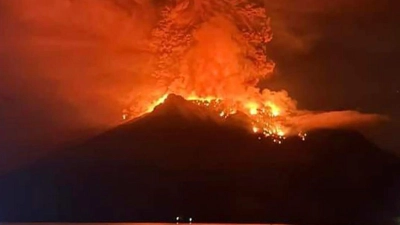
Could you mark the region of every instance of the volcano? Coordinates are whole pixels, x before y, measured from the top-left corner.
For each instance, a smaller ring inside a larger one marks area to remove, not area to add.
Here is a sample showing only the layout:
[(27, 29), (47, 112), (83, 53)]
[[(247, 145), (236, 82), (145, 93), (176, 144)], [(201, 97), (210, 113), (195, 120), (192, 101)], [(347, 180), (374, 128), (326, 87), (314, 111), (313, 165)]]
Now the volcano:
[(262, 138), (242, 128), (240, 115), (233, 116), (225, 122), (219, 120), (217, 115), (178, 96), (171, 95), (151, 113), (126, 123), (75, 146), (66, 148), (31, 165), (8, 174), (0, 178), (0, 220), (5, 221), (63, 221), (92, 222), (119, 221), (173, 222), (177, 216), (189, 216), (198, 222), (261, 223), (304, 223), (345, 224), (354, 223), (383, 224), (392, 221), (399, 206), (400, 174), (400, 160), (378, 148), (357, 132), (345, 130), (320, 130), (309, 133), (306, 142), (297, 137), (289, 137), (280, 144), (274, 143), (271, 139)]

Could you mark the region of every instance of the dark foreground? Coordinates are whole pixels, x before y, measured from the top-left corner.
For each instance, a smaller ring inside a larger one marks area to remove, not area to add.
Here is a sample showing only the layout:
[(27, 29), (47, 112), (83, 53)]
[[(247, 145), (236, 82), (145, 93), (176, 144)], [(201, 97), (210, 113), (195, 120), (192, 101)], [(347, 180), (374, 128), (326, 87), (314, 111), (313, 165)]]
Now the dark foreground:
[(26, 168), (21, 169), (0, 178), (0, 220), (14, 222), (34, 221), (61, 222), (121, 222), (125, 221), (150, 222), (166, 221), (174, 222), (177, 215), (192, 217), (198, 222), (217, 223), (263, 223), (332, 224), (392, 224), (400, 212), (400, 160), (376, 147), (357, 132), (324, 130), (311, 133), (305, 143), (298, 138), (290, 138), (281, 145), (274, 144), (271, 140), (259, 140), (252, 134), (238, 128), (218, 123), (198, 115), (195, 106), (173, 97), (151, 114), (98, 136), (80, 145), (63, 150)]

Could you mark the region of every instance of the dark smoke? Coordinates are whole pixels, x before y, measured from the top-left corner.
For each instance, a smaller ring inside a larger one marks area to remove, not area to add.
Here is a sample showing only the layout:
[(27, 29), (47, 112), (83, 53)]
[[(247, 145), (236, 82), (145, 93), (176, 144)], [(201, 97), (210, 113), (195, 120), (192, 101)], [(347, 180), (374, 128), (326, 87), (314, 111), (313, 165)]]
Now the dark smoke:
[[(41, 145), (37, 143), (56, 144), (92, 130), (101, 130), (117, 124), (131, 92), (140, 93), (142, 87), (149, 84), (148, 78), (142, 74), (149, 74), (148, 60), (151, 54), (143, 43), (157, 21), (160, 8), (167, 1), (131, 0), (0, 0), (0, 144), (2, 148), (0, 164), (3, 168), (13, 159), (29, 158), (37, 153), (26, 150)], [(303, 15), (308, 12), (319, 13), (324, 11), (339, 10), (353, 2), (362, 1), (306, 1), (273, 0), (264, 2), (274, 22), (272, 25), (281, 38), (277, 40), (293, 51), (309, 49), (319, 34), (315, 29), (302, 35), (295, 31), (306, 27), (305, 20), (298, 20), (290, 14)]]

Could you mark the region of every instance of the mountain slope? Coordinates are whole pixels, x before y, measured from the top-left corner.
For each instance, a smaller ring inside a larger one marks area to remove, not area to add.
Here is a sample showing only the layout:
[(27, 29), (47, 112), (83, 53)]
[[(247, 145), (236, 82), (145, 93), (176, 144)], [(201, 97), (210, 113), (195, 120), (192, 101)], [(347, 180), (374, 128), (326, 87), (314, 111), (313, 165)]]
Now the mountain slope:
[(346, 224), (355, 222), (376, 224), (390, 222), (395, 215), (399, 202), (399, 159), (382, 151), (357, 132), (338, 130), (325, 130), (312, 132), (305, 143), (298, 138), (288, 138), (280, 146), (267, 139), (260, 140), (254, 135), (240, 128), (222, 122), (212, 113), (177, 96), (171, 96), (152, 113), (120, 126), (72, 148), (67, 149), (40, 161), (30, 167), (19, 170), (0, 178), (0, 218), (4, 221), (171, 221), (178, 215), (192, 216), (198, 222), (258, 222)]

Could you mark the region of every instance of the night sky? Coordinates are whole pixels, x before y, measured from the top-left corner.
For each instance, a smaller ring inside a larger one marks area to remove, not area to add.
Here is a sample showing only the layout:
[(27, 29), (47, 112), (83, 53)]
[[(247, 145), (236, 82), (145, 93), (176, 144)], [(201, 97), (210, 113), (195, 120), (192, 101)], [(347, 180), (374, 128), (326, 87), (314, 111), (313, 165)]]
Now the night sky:
[[(141, 81), (134, 76), (135, 71), (127, 65), (136, 61), (135, 50), (127, 46), (125, 38), (113, 39), (119, 32), (106, 29), (112, 25), (98, 23), (92, 33), (84, 29), (70, 29), (67, 23), (52, 24), (51, 22), (40, 27), (33, 27), (23, 21), (17, 11), (12, 10), (15, 6), (10, 0), (0, 0), (0, 170), (10, 168), (43, 155), (52, 147), (112, 126), (120, 117), (122, 105), (118, 98), (129, 92), (132, 83)], [(320, 0), (273, 0), (265, 2), (271, 15), (274, 38), (269, 47), (270, 57), (277, 63), (276, 76), (269, 81), (259, 84), (275, 90), (286, 89), (292, 97), (298, 101), (299, 108), (319, 111), (332, 110), (356, 110), (367, 113), (377, 113), (389, 116), (391, 121), (378, 127), (372, 127), (365, 133), (383, 148), (400, 154), (400, 140), (398, 136), (400, 128), (400, 69), (398, 57), (400, 53), (400, 15), (394, 1), (384, 0), (340, 0), (336, 1)], [(33, 48), (30, 43), (40, 37)], [(23, 0), (31, 5), (34, 0)], [(59, 27), (56, 31), (52, 26)]]
[[(391, 121), (380, 127), (374, 127), (367, 132), (370, 137), (382, 147), (400, 153), (400, 142), (398, 138), (400, 122), (400, 70), (397, 57), (400, 52), (400, 45), (398, 41), (400, 37), (400, 31), (399, 27), (400, 17), (393, 1), (359, 0), (361, 1), (337, 1), (336, 7), (325, 3), (329, 1), (320, 1), (319, 7), (309, 9), (310, 4), (286, 5), (280, 9), (278, 8), (274, 41), (272, 43), (271, 56), (277, 63), (277, 75), (271, 87), (279, 89), (284, 88), (298, 101), (299, 107), (314, 110), (332, 110), (351, 109), (369, 113), (377, 113), (389, 116)], [(286, 24), (286, 29), (281, 30), (282, 24)], [(297, 1), (305, 3), (313, 1)]]

